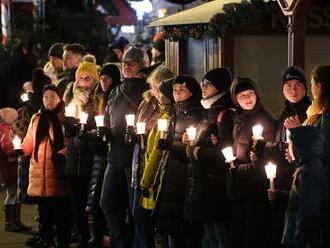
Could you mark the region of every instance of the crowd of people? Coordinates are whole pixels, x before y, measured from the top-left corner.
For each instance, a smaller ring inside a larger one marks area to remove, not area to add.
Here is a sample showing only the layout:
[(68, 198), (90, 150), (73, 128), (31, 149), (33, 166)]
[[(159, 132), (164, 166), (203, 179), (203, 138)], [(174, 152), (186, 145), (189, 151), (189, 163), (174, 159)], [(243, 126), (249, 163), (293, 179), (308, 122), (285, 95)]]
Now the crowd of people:
[[(140, 49), (120, 40), (113, 48), (120, 62), (97, 65), (95, 57), (87, 53), (82, 45), (57, 43), (49, 49), (49, 60), (43, 69), (35, 69), (32, 81), (22, 84), (22, 104), (19, 109), (5, 108), (0, 110), (0, 129), (1, 181), (6, 190), (5, 204), (5, 231), (20, 232), (30, 230), (20, 220), (21, 203), (36, 204), (38, 212), (38, 233), (26, 241), (26, 246), (67, 248), (72, 243), (77, 243), (77, 247), (104, 247), (104, 237), (109, 235), (111, 247), (162, 248), (192, 248), (309, 247), (330, 247), (330, 195), (328, 181), (330, 177), (330, 113), (330, 65), (317, 66), (312, 70), (310, 85), (304, 71), (295, 65), (284, 69), (280, 81), (285, 102), (280, 117), (276, 120), (263, 104), (256, 82), (246, 77), (232, 78), (229, 68), (215, 68), (206, 73), (199, 84), (193, 76), (185, 74), (175, 75), (164, 63), (164, 41), (162, 37), (156, 40), (150, 57)], [(269, 162), (277, 164), (275, 183), (270, 188), (265, 166)], [(258, 138), (253, 132), (255, 125), (261, 125), (263, 129)], [(221, 150), (232, 147), (233, 155), (230, 159)], [(312, 93), (311, 99), (307, 94), (309, 85)], [(192, 136), (188, 128), (196, 132)], [(14, 143), (14, 138), (23, 141)]]

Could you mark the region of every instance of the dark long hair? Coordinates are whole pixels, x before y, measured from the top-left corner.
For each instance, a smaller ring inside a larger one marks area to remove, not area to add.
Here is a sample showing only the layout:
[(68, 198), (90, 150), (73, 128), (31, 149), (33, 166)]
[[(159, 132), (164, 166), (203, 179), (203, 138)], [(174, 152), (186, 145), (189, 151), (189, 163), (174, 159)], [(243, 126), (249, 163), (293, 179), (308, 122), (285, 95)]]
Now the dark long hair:
[(313, 68), (311, 75), (311, 79), (313, 79), (315, 83), (319, 83), (321, 86), (321, 95), (320, 100), (326, 110), (329, 110), (330, 104), (330, 65), (320, 65)]

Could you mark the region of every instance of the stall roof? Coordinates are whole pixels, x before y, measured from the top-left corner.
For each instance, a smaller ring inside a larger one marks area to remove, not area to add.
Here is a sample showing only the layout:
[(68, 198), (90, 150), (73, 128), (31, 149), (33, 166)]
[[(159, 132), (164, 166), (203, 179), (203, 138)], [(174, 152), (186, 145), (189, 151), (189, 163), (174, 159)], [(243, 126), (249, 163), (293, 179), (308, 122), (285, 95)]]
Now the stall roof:
[(209, 23), (210, 20), (215, 14), (223, 12), (223, 5), (231, 3), (241, 3), (241, 0), (215, 0), (210, 2), (209, 2), (190, 9), (185, 10), (163, 18), (155, 20), (148, 25), (155, 27), (160, 26), (181, 25), (194, 24), (204, 24)]

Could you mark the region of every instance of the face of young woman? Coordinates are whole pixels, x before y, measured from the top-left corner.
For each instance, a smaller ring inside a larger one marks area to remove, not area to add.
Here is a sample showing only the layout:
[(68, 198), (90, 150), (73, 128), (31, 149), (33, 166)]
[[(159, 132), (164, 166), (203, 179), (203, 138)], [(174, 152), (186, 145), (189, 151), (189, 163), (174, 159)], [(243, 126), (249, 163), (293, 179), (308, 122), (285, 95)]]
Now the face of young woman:
[(237, 95), (236, 93), (236, 98), (239, 105), (243, 110), (251, 110), (255, 107), (257, 99), (257, 98), (256, 94), (254, 90), (246, 90), (241, 92), (240, 91)]
[(57, 94), (57, 93), (51, 90), (46, 90), (43, 95), (43, 104), (47, 110), (51, 110), (55, 109), (60, 102), (61, 100)]
[(304, 85), (299, 81), (295, 79), (293, 79), (286, 82), (283, 87), (283, 93), (286, 99), (287, 100), (291, 103), (296, 103), (302, 100), (304, 97), (306, 93), (306, 91)]
[(103, 92), (107, 91), (111, 86), (113, 82), (112, 78), (108, 75), (101, 75), (100, 78), (100, 82), (101, 88)]
[(93, 79), (89, 73), (85, 72), (81, 72), (78, 79), (76, 80), (78, 80), (78, 84), (81, 88), (86, 89), (88, 89), (92, 88), (93, 83)]
[(313, 99), (316, 99), (320, 98), (322, 91), (321, 84), (314, 81), (314, 79), (312, 79), (311, 82), (311, 91)]
[(156, 98), (159, 103), (160, 101), (160, 95), (159, 88), (159, 84), (158, 84), (155, 82), (150, 82), (150, 89), (151, 95), (155, 97)]
[(203, 99), (211, 97), (219, 93), (216, 87), (210, 82), (204, 79), (200, 84), (202, 95), (202, 97)]
[(193, 93), (189, 91), (190, 90), (186, 87), (185, 83), (181, 84), (175, 84), (173, 87), (173, 95), (175, 102), (181, 102), (186, 100), (192, 96), (193, 94)]

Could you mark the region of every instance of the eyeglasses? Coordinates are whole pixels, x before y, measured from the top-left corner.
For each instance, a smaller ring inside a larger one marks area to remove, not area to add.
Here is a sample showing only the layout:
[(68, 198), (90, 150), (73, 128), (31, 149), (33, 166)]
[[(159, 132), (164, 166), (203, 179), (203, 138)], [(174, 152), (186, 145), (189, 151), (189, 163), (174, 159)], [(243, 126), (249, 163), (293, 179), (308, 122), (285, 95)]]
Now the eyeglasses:
[(206, 79), (203, 79), (200, 83), (200, 87), (205, 87), (205, 88), (209, 86), (209, 85), (213, 85), (213, 83), (212, 83)]
[(92, 78), (88, 76), (84, 77), (80, 77), (79, 80), (80, 81), (92, 81)]

